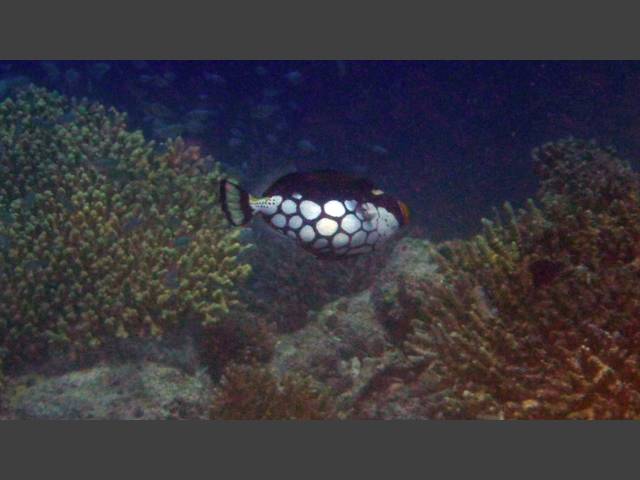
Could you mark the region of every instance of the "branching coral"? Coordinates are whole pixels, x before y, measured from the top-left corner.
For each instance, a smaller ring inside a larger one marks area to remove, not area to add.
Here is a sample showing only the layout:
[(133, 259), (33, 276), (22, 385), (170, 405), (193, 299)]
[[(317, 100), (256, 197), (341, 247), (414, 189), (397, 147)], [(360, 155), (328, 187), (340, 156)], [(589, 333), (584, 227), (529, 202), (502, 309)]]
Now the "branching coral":
[(250, 267), (235, 260), (243, 249), (237, 238), (239, 233), (226, 230), (216, 205), (218, 167), (206, 168), (212, 161), (178, 139), (158, 148), (139, 133), (126, 131), (126, 115), (85, 100), (69, 99), (32, 86), (0, 105), (0, 276), (0, 356), (9, 367), (27, 360), (40, 359), (53, 347), (78, 353), (98, 346), (107, 338), (135, 335), (157, 336), (176, 324), (193, 318), (206, 325), (214, 324), (239, 303), (237, 285), (250, 273)]
[(226, 318), (216, 324), (204, 327), (199, 337), (200, 362), (207, 365), (208, 373), (216, 379), (221, 376), (226, 366), (233, 362), (244, 364), (262, 364), (268, 362), (273, 355), (276, 342), (275, 329), (274, 325), (265, 321), (262, 317), (253, 315), (245, 309), (232, 317)]
[(232, 365), (226, 369), (221, 387), (215, 397), (210, 414), (211, 419), (234, 420), (313, 420), (336, 418), (336, 407), (329, 392), (312, 383), (310, 379), (293, 374), (285, 375), (280, 381), (265, 367), (245, 365)]
[(422, 301), (405, 312), (413, 318), (413, 331), (405, 344), (412, 363), (406, 381), (415, 383), (413, 393), (421, 391), (417, 383), (429, 384), (428, 393), (423, 389), (420, 416), (453, 418), (640, 418), (640, 279), (640, 185), (638, 175), (611, 152), (589, 143), (570, 140), (546, 145), (534, 152), (535, 165), (542, 178), (538, 208), (531, 202), (526, 210), (515, 213), (507, 203), (502, 221), (497, 214), (495, 221), (484, 221), (484, 232), (470, 241), (447, 242), (431, 250), (439, 265), (439, 275), (419, 286), (425, 292)]

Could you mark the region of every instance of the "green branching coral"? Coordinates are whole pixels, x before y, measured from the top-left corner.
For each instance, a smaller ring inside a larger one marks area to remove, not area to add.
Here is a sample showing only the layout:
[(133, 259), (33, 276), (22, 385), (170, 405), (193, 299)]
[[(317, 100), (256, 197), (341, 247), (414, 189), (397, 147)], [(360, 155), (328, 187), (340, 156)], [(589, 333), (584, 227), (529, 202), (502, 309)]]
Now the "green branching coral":
[(0, 281), (0, 356), (8, 367), (44, 356), (52, 347), (78, 353), (101, 345), (106, 339), (134, 335), (158, 336), (179, 323), (193, 318), (207, 325), (214, 324), (239, 303), (237, 285), (250, 273), (250, 267), (235, 260), (244, 248), (237, 240), (238, 233), (226, 230), (216, 205), (218, 166), (179, 139), (158, 147), (144, 139), (140, 132), (128, 132), (124, 114), (84, 100), (69, 99), (33, 86), (0, 104)]
[(313, 383), (310, 379), (296, 374), (287, 374), (280, 380), (266, 367), (247, 365), (231, 365), (226, 370), (210, 411), (210, 418), (216, 420), (316, 420), (336, 418), (337, 412), (334, 400), (329, 391)]
[(423, 399), (417, 416), (457, 418), (640, 418), (640, 409), (640, 237), (640, 185), (639, 176), (609, 150), (601, 149), (591, 143), (570, 140), (546, 145), (534, 152), (535, 165), (542, 179), (537, 206), (530, 202), (527, 209), (515, 213), (508, 204), (494, 221), (484, 220), (484, 232), (470, 241), (445, 242), (431, 250), (441, 269), (433, 279), (419, 286), (424, 293), (423, 300), (405, 313), (413, 318), (413, 332), (407, 339), (406, 350), (412, 363), (405, 374), (411, 391)]

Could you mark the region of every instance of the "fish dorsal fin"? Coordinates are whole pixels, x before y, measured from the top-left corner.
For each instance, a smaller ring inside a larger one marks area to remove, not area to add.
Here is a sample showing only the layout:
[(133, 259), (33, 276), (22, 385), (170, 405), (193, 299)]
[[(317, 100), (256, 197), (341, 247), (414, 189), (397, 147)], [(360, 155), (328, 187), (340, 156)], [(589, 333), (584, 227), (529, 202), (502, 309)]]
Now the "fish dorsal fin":
[(294, 172), (278, 179), (266, 192), (267, 196), (278, 194), (286, 196), (299, 193), (306, 197), (310, 197), (319, 201), (335, 198), (351, 198), (361, 201), (370, 196), (373, 186), (368, 180), (357, 177), (350, 174), (330, 169), (325, 169), (306, 172)]
[(259, 196), (264, 196), (269, 188), (281, 178), (297, 173), (297, 168), (293, 162), (289, 162), (275, 169), (267, 175), (262, 177), (252, 185), (250, 186), (250, 190)]

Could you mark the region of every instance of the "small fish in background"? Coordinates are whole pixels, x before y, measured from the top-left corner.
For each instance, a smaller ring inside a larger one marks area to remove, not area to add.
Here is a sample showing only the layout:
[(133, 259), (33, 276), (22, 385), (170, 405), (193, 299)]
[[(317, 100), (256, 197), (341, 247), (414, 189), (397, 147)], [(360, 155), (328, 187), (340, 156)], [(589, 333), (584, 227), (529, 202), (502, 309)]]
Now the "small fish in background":
[(409, 223), (409, 209), (404, 203), (385, 193), (365, 179), (332, 170), (323, 170), (307, 173), (290, 173), (280, 178), (259, 197), (251, 195), (235, 184), (225, 179), (220, 182), (220, 197), (223, 212), (230, 223), (236, 226), (245, 225), (258, 213), (276, 231), (292, 239), (304, 249), (322, 259), (337, 259), (370, 252), (394, 235), (401, 227)]
[(276, 135), (272, 134), (267, 134), (265, 138), (266, 138), (267, 142), (268, 142), (273, 145), (277, 144), (278, 142), (278, 138)]
[(77, 86), (79, 82), (81, 77), (80, 73), (76, 70), (72, 68), (65, 70), (64, 78), (66, 83), (68, 87), (72, 89), (77, 88)]
[(160, 89), (165, 89), (171, 86), (172, 81), (171, 79), (164, 76), (156, 75), (152, 77), (151, 85), (152, 87)]
[(40, 62), (40, 66), (44, 71), (47, 77), (47, 82), (54, 83), (58, 82), (61, 77), (61, 73), (59, 67), (55, 63), (51, 62)]
[(370, 167), (368, 164), (351, 162), (345, 167), (347, 168), (349, 173), (357, 175), (363, 176), (369, 173)]
[(175, 113), (171, 109), (167, 107), (163, 104), (159, 102), (151, 102), (149, 103), (144, 103), (142, 106), (142, 110), (144, 114), (150, 116), (154, 118), (166, 120), (171, 119), (175, 117)]
[(107, 63), (103, 62), (98, 62), (92, 64), (90, 68), (90, 74), (94, 80), (98, 81), (102, 80), (105, 75), (111, 70), (111, 66)]
[(372, 152), (378, 155), (383, 156), (387, 155), (389, 153), (387, 149), (379, 145), (371, 145), (370, 148), (371, 152)]
[(154, 77), (150, 75), (146, 74), (142, 74), (138, 76), (138, 81), (143, 84), (149, 83), (152, 81)]
[(205, 72), (203, 75), (205, 80), (215, 85), (222, 86), (226, 85), (226, 81), (225, 78), (218, 74), (210, 72)]
[(263, 97), (269, 99), (274, 98), (281, 94), (282, 93), (280, 90), (272, 88), (265, 88), (263, 91)]
[(298, 71), (292, 71), (287, 73), (284, 77), (289, 83), (293, 85), (297, 85), (301, 83), (302, 79), (302, 74)]
[(300, 152), (304, 154), (311, 154), (316, 153), (318, 149), (317, 148), (310, 140), (306, 139), (301, 139), (297, 144), (297, 146)]
[(149, 65), (147, 61), (143, 60), (138, 60), (140, 61), (132, 61), (132, 65), (133, 65), (135, 69), (140, 70), (144, 70), (149, 68)]
[(241, 138), (237, 137), (231, 137), (228, 142), (229, 147), (234, 148), (240, 147), (239, 146), (243, 143)]
[(268, 103), (262, 103), (255, 106), (252, 110), (250, 115), (253, 119), (262, 120), (266, 120), (279, 110), (279, 106), (274, 104)]
[(300, 111), (301, 109), (300, 105), (296, 102), (292, 100), (290, 100), (287, 104), (288, 107), (291, 111), (296, 112)]

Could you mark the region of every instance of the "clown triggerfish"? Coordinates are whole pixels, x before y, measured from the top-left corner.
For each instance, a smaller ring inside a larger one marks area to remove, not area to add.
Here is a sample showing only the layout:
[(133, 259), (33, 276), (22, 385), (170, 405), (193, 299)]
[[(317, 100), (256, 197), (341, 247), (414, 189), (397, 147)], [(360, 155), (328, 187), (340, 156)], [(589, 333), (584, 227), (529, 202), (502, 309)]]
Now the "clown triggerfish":
[(321, 258), (336, 258), (370, 252), (389, 238), (403, 225), (409, 222), (409, 210), (405, 204), (373, 186), (368, 180), (330, 170), (305, 173), (291, 173), (280, 178), (259, 197), (254, 197), (229, 180), (222, 180), (220, 187), (220, 198), (223, 211), (230, 223), (234, 225), (244, 225), (256, 214), (260, 214), (271, 227), (294, 240), (306, 250)]

